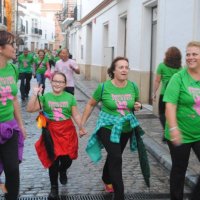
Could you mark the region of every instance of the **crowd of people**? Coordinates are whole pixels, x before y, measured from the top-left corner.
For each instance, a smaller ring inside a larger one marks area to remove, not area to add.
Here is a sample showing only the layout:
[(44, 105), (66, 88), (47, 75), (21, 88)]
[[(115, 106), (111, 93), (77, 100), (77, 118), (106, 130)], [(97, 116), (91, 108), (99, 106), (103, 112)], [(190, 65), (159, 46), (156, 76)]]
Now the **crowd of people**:
[[(143, 131), (138, 131), (139, 123), (134, 113), (143, 108), (140, 99), (140, 92), (136, 83), (128, 80), (129, 68), (129, 60), (125, 57), (115, 57), (107, 71), (110, 79), (98, 85), (91, 98), (86, 105), (82, 115), (78, 111), (74, 88), (75, 88), (73, 74), (80, 74), (80, 69), (76, 62), (71, 56), (67, 48), (59, 49), (54, 56), (50, 51), (41, 49), (34, 53), (25, 48), (22, 54), (18, 56), (16, 66), (10, 60), (16, 59), (15, 36), (5, 30), (0, 30), (0, 36), (0, 139), (0, 175), (5, 172), (5, 186), (0, 179), (0, 187), (5, 193), (5, 200), (16, 200), (19, 194), (20, 179), (19, 174), (19, 164), (22, 160), (24, 143), (26, 136), (26, 131), (24, 127), (17, 95), (17, 82), (20, 81), (21, 101), (27, 100), (27, 112), (38, 112), (37, 123), (41, 130), (41, 136), (35, 144), (35, 148), (39, 159), (44, 167), (48, 169), (51, 188), (48, 199), (59, 199), (59, 180), (62, 185), (67, 185), (67, 171), (73, 162), (78, 156), (78, 137), (87, 136), (86, 123), (92, 113), (94, 107), (101, 101), (101, 110), (97, 120), (96, 126), (88, 141), (86, 152), (93, 162), (98, 162), (101, 158), (101, 149), (105, 148), (107, 154), (102, 173), (102, 180), (106, 192), (113, 193), (113, 200), (124, 200), (124, 188), (122, 172), (122, 155), (128, 141), (131, 141), (131, 149), (135, 150), (142, 138)], [(186, 62), (187, 66), (183, 68), (181, 51), (174, 46), (168, 48), (162, 63), (157, 67), (152, 98), (155, 102), (160, 84), (162, 84), (159, 99), (159, 116), (164, 132), (163, 139), (168, 145), (172, 162), (170, 177), (170, 192), (171, 200), (183, 200), (184, 182), (191, 149), (193, 149), (200, 162), (200, 155), (200, 108), (200, 42), (192, 41), (186, 46)], [(200, 196), (200, 176), (191, 196), (191, 200), (198, 200)], [(51, 92), (45, 92), (45, 78), (50, 78)], [(36, 78), (38, 85), (31, 88), (31, 78)], [(146, 163), (149, 168), (148, 158)]]

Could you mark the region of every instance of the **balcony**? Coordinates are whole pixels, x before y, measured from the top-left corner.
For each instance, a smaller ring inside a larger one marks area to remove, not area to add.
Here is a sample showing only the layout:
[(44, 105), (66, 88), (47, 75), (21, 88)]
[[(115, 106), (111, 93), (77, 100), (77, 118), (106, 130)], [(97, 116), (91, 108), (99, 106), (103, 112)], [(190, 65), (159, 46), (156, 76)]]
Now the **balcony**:
[(66, 18), (62, 23), (62, 25), (67, 26), (71, 24), (74, 20), (74, 18)]
[(32, 27), (31, 33), (36, 36), (41, 36), (42, 34), (42, 30), (34, 27)]

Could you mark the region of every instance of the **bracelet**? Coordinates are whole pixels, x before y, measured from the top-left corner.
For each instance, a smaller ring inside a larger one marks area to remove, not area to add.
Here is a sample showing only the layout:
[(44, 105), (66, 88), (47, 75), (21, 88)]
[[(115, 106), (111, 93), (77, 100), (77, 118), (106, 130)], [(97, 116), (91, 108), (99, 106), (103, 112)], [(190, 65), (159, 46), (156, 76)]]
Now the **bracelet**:
[(175, 127), (169, 128), (170, 133), (171, 132), (179, 128), (176, 126)]

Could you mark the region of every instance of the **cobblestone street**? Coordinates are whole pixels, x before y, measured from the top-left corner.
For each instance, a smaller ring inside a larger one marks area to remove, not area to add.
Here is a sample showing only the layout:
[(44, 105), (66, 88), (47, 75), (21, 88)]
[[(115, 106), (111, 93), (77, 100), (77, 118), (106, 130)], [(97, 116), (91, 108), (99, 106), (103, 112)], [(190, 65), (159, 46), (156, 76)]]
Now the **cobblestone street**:
[[(24, 160), (20, 167), (21, 175), (21, 181), (20, 196), (47, 196), (50, 188), (50, 185), (48, 175), (48, 170), (44, 169), (37, 157), (34, 147), (34, 144), (39, 137), (40, 131), (36, 126), (35, 120), (37, 113), (33, 114), (27, 113), (25, 110), (26, 103), (22, 103), (22, 110), (23, 116), (25, 123), (27, 129), (28, 135), (25, 145), (24, 156)], [(79, 155), (78, 159), (74, 161), (71, 167), (68, 172), (68, 182), (66, 186), (60, 186), (60, 195), (73, 194), (95, 194), (104, 192), (103, 185), (101, 181), (101, 172), (104, 159), (97, 165), (92, 163), (86, 153), (85, 150), (86, 145), (89, 135), (80, 139), (79, 140)], [(123, 173), (125, 188), (125, 193), (145, 192), (149, 191), (144, 182), (139, 165), (137, 153), (131, 153), (127, 144), (127, 147), (124, 153), (123, 164)], [(168, 178), (168, 174), (157, 162), (150, 154), (149, 158), (151, 165), (151, 187), (150, 192), (156, 192), (167, 193), (169, 190)], [(78, 102), (78, 106), (81, 113), (88, 99), (80, 91), (76, 90), (76, 97)], [(90, 134), (93, 129), (99, 110), (96, 108), (90, 118), (87, 125), (87, 129)], [(47, 83), (47, 92), (49, 88), (48, 80)], [(35, 80), (32, 80), (33, 85)]]
[[(36, 154), (34, 144), (37, 140), (39, 138), (41, 130), (36, 127), (36, 120), (37, 113), (31, 114), (26, 112), (26, 106), (27, 102), (20, 102), (22, 107), (22, 112), (28, 136), (25, 142), (24, 157), (22, 164), (20, 166), (20, 174), (21, 178), (20, 193), (20, 197), (32, 197), (47, 196), (50, 189), (50, 184), (48, 176), (48, 170), (43, 168)], [(101, 194), (105, 193), (101, 179), (101, 172), (105, 157), (105, 151), (103, 154), (103, 158), (99, 164), (93, 164), (90, 160), (85, 151), (85, 149), (89, 135), (79, 139), (79, 155), (78, 159), (74, 161), (68, 172), (68, 182), (66, 186), (59, 185), (59, 191), (60, 195), (87, 194)], [(123, 153), (123, 174), (125, 189), (125, 193), (146, 193), (150, 192), (169, 193), (169, 174), (149, 153), (149, 158), (151, 170), (151, 186), (150, 191), (146, 186), (143, 179), (140, 168), (137, 152), (131, 153), (129, 149), (129, 144)], [(82, 112), (88, 99), (82, 92), (76, 89), (76, 96), (80, 112)], [(95, 108), (87, 124), (87, 130), (90, 134), (94, 128), (99, 109)], [(50, 85), (48, 80), (46, 92), (50, 90)], [(35, 79), (32, 79), (32, 85), (35, 85)]]

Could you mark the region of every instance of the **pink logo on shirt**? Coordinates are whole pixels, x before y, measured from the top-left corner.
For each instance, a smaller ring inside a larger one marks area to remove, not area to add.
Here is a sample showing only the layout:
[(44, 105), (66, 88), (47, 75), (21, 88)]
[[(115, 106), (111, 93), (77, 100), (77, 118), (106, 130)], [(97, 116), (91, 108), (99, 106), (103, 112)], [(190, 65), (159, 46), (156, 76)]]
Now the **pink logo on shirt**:
[(67, 118), (62, 114), (62, 108), (54, 108), (53, 111), (55, 121), (59, 121), (60, 118), (64, 120)]
[(7, 105), (6, 104), (7, 99), (13, 100), (14, 98), (14, 97), (11, 93), (11, 87), (10, 86), (2, 87), (1, 85), (0, 90), (0, 101), (1, 101), (3, 105)]
[(23, 63), (24, 67), (27, 67), (28, 66), (27, 61), (24, 61)]
[(195, 101), (195, 104), (193, 108), (194, 108), (198, 115), (200, 115), (200, 96), (197, 96), (194, 101)]
[(117, 104), (117, 110), (121, 115), (125, 115), (124, 109), (125, 110), (129, 110), (127, 107), (127, 102), (125, 101), (118, 101), (116, 102)]

